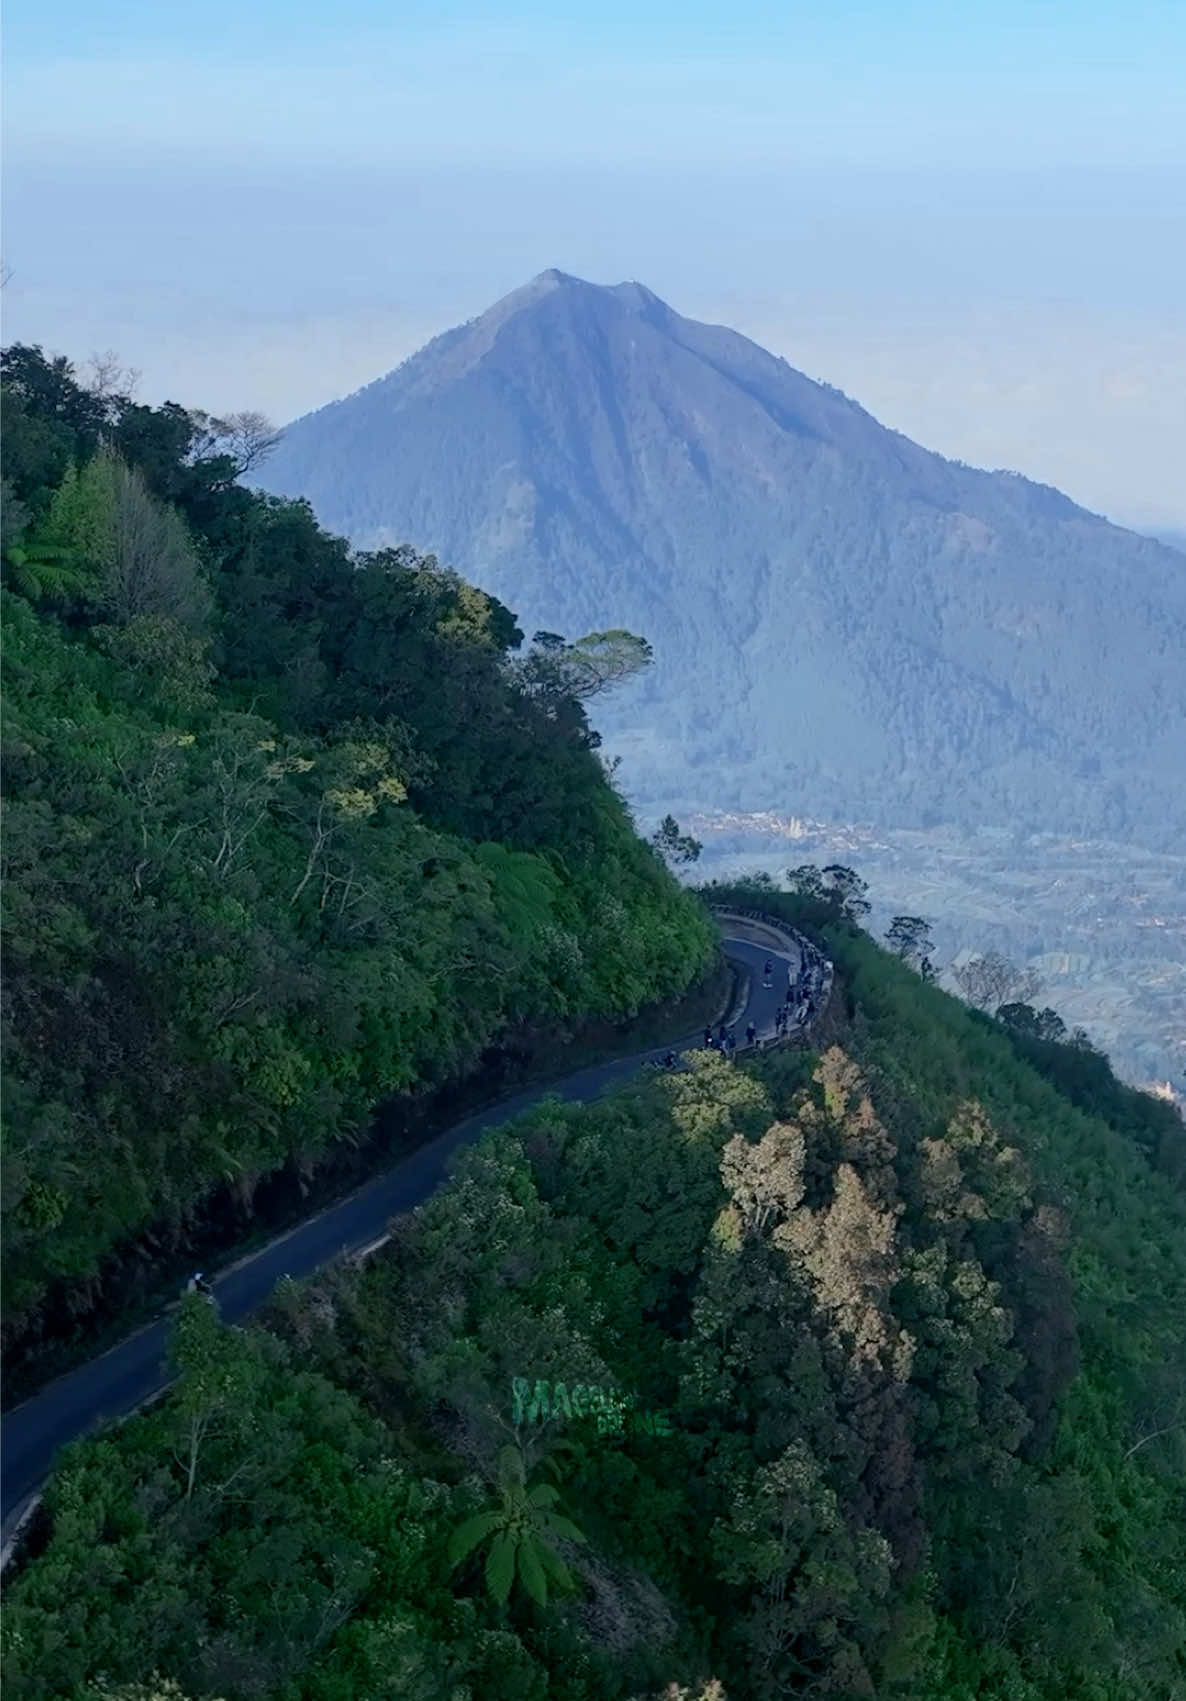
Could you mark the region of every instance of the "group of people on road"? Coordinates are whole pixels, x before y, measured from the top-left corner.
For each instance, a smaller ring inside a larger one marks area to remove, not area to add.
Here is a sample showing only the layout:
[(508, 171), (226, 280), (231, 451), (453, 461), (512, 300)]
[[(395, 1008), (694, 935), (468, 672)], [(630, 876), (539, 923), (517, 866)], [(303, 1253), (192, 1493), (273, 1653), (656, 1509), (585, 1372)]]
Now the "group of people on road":
[[(817, 955), (803, 952), (794, 978), (788, 975), (787, 996), (775, 1014), (775, 1038), (783, 1038), (793, 1029), (803, 1028), (813, 1015), (815, 1006), (824, 985), (825, 975), (831, 965)], [(764, 983), (768, 988), (772, 983), (773, 964), (768, 960), (765, 965)]]
[[(787, 996), (776, 1012), (774, 1022), (776, 1040), (785, 1037), (792, 1028), (801, 1028), (810, 1020), (814, 1005), (823, 987), (826, 970), (829, 966), (822, 958), (803, 954), (794, 978), (788, 977)], [(737, 1053), (739, 1043), (733, 1027), (722, 1021), (714, 1032), (712, 1025), (705, 1025), (703, 1042), (704, 1049), (718, 1051), (729, 1060)], [(760, 1048), (756, 1023), (751, 1019), (745, 1027), (745, 1046), (750, 1049)], [(773, 958), (764, 961), (763, 986), (767, 989), (773, 988), (775, 968)], [(674, 1067), (677, 1060), (674, 1053), (670, 1052), (662, 1059), (665, 1067)]]
[[(730, 1061), (737, 1052), (739, 1043), (734, 1028), (723, 1022), (719, 1026), (715, 1035), (711, 1026), (705, 1026), (703, 1048), (718, 1051)], [(747, 1025), (745, 1031), (745, 1045), (751, 1049), (757, 1044), (757, 1031), (755, 1023), (751, 1020)]]

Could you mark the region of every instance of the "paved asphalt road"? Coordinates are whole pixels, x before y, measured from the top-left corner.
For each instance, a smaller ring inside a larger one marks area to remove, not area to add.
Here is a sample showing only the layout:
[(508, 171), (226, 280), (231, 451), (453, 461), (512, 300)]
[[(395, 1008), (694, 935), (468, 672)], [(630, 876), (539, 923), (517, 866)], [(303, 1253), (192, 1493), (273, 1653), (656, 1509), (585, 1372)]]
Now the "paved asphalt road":
[[(588, 1068), (551, 1085), (532, 1089), (474, 1115), (445, 1132), (352, 1195), (231, 1268), (212, 1281), (222, 1317), (233, 1323), (259, 1307), (282, 1275), (300, 1279), (341, 1254), (363, 1248), (382, 1238), (390, 1218), (425, 1200), (441, 1182), (453, 1153), (484, 1131), (504, 1123), (551, 1094), (571, 1102), (589, 1101), (669, 1049), (663, 1048)], [(170, 1320), (166, 1315), (53, 1383), (5, 1416), (0, 1424), (0, 1506), (5, 1537), (31, 1495), (49, 1472), (57, 1448), (100, 1423), (131, 1411), (167, 1383), (164, 1355)], [(762, 1040), (773, 1034), (775, 1010), (785, 997), (788, 970), (796, 971), (799, 957), (793, 946), (781, 952), (730, 936), (723, 941), (726, 955), (748, 975), (747, 1002), (735, 1019), (739, 1039), (752, 1019)], [(768, 958), (776, 961), (773, 988), (763, 987), (763, 967)], [(679, 1050), (701, 1042), (701, 1034), (680, 1043)]]

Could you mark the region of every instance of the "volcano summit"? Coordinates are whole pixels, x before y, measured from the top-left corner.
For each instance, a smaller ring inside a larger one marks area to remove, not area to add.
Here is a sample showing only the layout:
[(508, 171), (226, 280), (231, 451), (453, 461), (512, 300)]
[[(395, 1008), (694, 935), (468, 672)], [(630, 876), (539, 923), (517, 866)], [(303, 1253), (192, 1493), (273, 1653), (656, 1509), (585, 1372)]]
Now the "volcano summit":
[(768, 810), (905, 827), (950, 825), (1080, 833), (1168, 847), (1186, 828), (1186, 580), (1178, 553), (1084, 511), (1058, 492), (1012, 473), (975, 470), (922, 448), (734, 331), (685, 319), (637, 282), (601, 287), (551, 270), (429, 345), (384, 378), (291, 424), (263, 476), (271, 491), (308, 497), (322, 522), (365, 548), (406, 541), (432, 551), (508, 603), (528, 633), (539, 627), (570, 633), (621, 625), (646, 635), (657, 652), (652, 675), (597, 714), (611, 747), (625, 752), (627, 788), (643, 806)]

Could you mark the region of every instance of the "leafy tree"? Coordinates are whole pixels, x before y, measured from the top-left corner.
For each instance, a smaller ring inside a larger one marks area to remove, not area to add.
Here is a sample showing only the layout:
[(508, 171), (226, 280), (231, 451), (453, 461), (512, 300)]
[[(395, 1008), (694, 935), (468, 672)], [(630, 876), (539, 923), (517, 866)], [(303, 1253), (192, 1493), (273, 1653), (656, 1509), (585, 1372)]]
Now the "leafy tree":
[(1014, 1033), (1050, 1042), (1061, 1042), (1066, 1036), (1065, 1024), (1053, 1009), (1046, 1007), (1039, 1011), (1035, 1010), (1031, 1004), (1023, 1002), (1009, 1002), (1001, 1005), (996, 1012), (997, 1019)]
[(698, 861), (703, 847), (701, 842), (690, 835), (682, 834), (677, 820), (669, 814), (663, 818), (651, 841), (655, 848), (670, 866), (680, 866)]
[(523, 1454), (518, 1447), (506, 1446), (499, 1453), (497, 1479), (499, 1506), (469, 1518), (455, 1529), (449, 1542), (449, 1560), (456, 1567), (484, 1542), (490, 1542), (484, 1570), (486, 1586), (495, 1602), (505, 1604), (516, 1576), (527, 1593), (541, 1606), (547, 1603), (549, 1583), (568, 1593), (575, 1587), (570, 1571), (553, 1545), (558, 1539), (581, 1543), (586, 1538), (569, 1518), (554, 1510), (560, 1496), (551, 1484), (537, 1483), (528, 1488)]
[(855, 925), (869, 912), (870, 905), (866, 897), (867, 885), (853, 870), (842, 865), (830, 865), (822, 870), (811, 864), (787, 870), (786, 877), (790, 891), (806, 905), (805, 916), (820, 923), (841, 919)]
[(651, 663), (654, 655), (647, 641), (620, 628), (586, 635), (570, 644), (552, 632), (536, 632), (531, 650), (520, 665), (519, 676), (527, 692), (555, 713), (565, 699), (585, 700), (644, 671)]
[(111, 398), (79, 385), (72, 363), (63, 356), (47, 358), (40, 347), (16, 344), (0, 352), (0, 377), (16, 417), (8, 416), (7, 477), (11, 478), (19, 494), (58, 483), (69, 465), (86, 459), (98, 449), (103, 433), (117, 414), (122, 398)]
[(852, 869), (842, 865), (829, 865), (822, 870), (825, 888), (833, 897), (843, 918), (855, 923), (868, 913), (871, 907), (866, 897), (868, 886)]
[(142, 616), (167, 616), (188, 627), (201, 627), (208, 616), (209, 600), (197, 556), (178, 514), (154, 501), (141, 475), (104, 450), (76, 474), (71, 470), (52, 500), (46, 527), (48, 544), (79, 565), (97, 603), (120, 626)]
[(933, 948), (930, 925), (922, 917), (899, 915), (893, 918), (886, 935), (886, 941), (892, 951), (903, 960), (916, 967), (920, 967), (923, 962), (929, 962)]
[(652, 648), (647, 641), (623, 629), (615, 629), (591, 633), (575, 641), (566, 654), (566, 660), (572, 671), (573, 694), (581, 698), (594, 695), (610, 686), (625, 682), (651, 665), (653, 658)]
[(251, 1424), (253, 1405), (259, 1394), (262, 1367), (258, 1358), (235, 1332), (224, 1330), (209, 1302), (196, 1294), (184, 1297), (171, 1342), (171, 1359), (179, 1375), (175, 1409), (183, 1442), (181, 1461), (185, 1475), (185, 1500), (192, 1499), (204, 1448), (213, 1433), (235, 1434)]
[(865, 1657), (879, 1626), (882, 1606), (890, 1591), (891, 1561), (887, 1543), (872, 1530), (850, 1531), (817, 1460), (802, 1443), (793, 1443), (779, 1458), (759, 1469), (750, 1483), (736, 1489), (727, 1516), (715, 1523), (710, 1540), (715, 1571), (727, 1586), (750, 1585), (752, 1604), (733, 1621), (732, 1636), (752, 1662), (756, 1692), (776, 1693), (796, 1681), (843, 1693), (873, 1694)]
[(755, 1145), (738, 1135), (732, 1138), (722, 1153), (721, 1176), (738, 1216), (743, 1233), (761, 1236), (774, 1221), (788, 1219), (801, 1202), (806, 1190), (804, 1171), (806, 1153), (804, 1136), (801, 1129), (775, 1123)]
[(827, 885), (819, 868), (813, 865), (802, 865), (786, 871), (786, 877), (790, 891), (803, 900), (827, 901)]

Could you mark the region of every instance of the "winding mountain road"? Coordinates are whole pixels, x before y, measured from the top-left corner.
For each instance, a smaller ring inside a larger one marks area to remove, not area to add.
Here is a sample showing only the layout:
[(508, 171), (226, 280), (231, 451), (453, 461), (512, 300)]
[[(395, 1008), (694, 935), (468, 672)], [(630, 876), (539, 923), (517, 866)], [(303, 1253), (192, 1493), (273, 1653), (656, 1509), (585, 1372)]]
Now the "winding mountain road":
[[(391, 1219), (425, 1200), (443, 1180), (452, 1154), (484, 1132), (505, 1123), (551, 1095), (569, 1102), (588, 1102), (666, 1053), (667, 1047), (589, 1067), (555, 1083), (531, 1089), (465, 1118), (356, 1192), (214, 1277), (213, 1286), (223, 1320), (236, 1322), (260, 1306), (281, 1277), (303, 1278), (334, 1259), (380, 1244)], [(62, 1445), (102, 1423), (134, 1410), (168, 1384), (165, 1355), (170, 1319), (167, 1312), (109, 1350), (52, 1383), (3, 1417), (0, 1427), (0, 1514), (5, 1542), (21, 1520)], [(741, 1032), (752, 1020), (762, 1041), (774, 1035), (776, 1010), (785, 998), (788, 976), (797, 972), (802, 952), (792, 936), (744, 919), (720, 917), (725, 955), (743, 972), (744, 1001), (729, 1014)], [(765, 961), (776, 961), (772, 986), (763, 985)], [(689, 1049), (702, 1041), (701, 1033), (676, 1043), (676, 1050)]]

